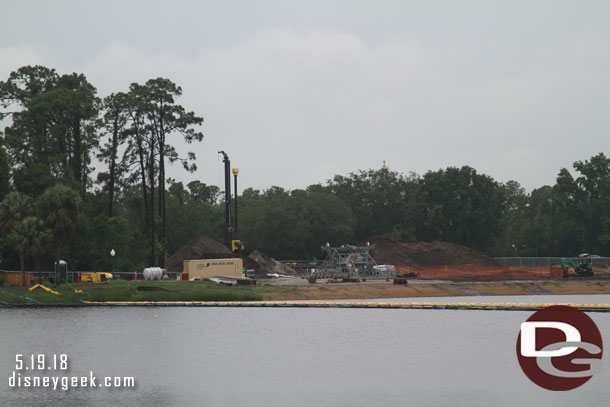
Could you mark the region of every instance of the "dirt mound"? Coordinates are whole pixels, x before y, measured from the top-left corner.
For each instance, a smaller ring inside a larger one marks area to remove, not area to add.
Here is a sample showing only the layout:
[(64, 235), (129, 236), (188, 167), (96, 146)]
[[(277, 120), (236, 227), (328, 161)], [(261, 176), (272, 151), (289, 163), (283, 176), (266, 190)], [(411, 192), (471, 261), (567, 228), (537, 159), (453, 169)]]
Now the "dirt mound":
[(442, 242), (433, 242), (401, 243), (393, 239), (385, 237), (375, 237), (368, 240), (370, 244), (376, 247), (370, 252), (375, 261), (379, 264), (388, 264), (405, 267), (412, 266), (418, 267), (471, 264), (487, 266), (500, 266), (492, 258), (476, 250), (457, 244)]
[[(213, 259), (224, 258), (235, 258), (242, 257), (237, 254), (233, 253), (224, 245), (215, 239), (205, 236), (200, 236), (187, 244), (176, 252), (166, 260), (166, 269), (170, 272), (183, 272), (183, 260)], [(290, 267), (276, 261), (255, 250), (249, 257), (243, 257), (243, 264), (246, 269), (254, 269), (258, 278), (267, 278), (267, 273), (274, 273), (286, 275), (292, 275), (296, 274), (295, 270)]]
[(256, 271), (256, 278), (268, 278), (267, 274), (293, 275), (297, 274), (295, 270), (291, 267), (275, 260), (267, 256), (260, 252), (256, 250), (250, 254), (248, 258), (253, 261), (257, 264)]
[(176, 252), (166, 260), (166, 269), (170, 272), (183, 272), (183, 261), (186, 260), (209, 259), (239, 257), (233, 254), (226, 246), (214, 239), (206, 236), (200, 236), (187, 244)]

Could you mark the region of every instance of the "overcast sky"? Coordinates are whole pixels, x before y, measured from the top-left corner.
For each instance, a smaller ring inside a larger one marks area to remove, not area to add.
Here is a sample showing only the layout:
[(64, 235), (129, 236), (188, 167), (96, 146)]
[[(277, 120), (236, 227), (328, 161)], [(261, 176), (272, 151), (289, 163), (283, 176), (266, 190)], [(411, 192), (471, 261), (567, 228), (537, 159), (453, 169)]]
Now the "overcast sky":
[(515, 179), (529, 190), (553, 182), (560, 168), (609, 150), (610, 108), (610, 1), (297, 1), (47, 1), (3, 1), (0, 10), (0, 81), (23, 65), (39, 64), (54, 68), (60, 73), (83, 72), (103, 97), (154, 77), (165, 76), (184, 88), (180, 104), (204, 117), (204, 142), (187, 146), (177, 138), (178, 151), (196, 151), (199, 171), (189, 175), (176, 165), (168, 175), (185, 182), (197, 179), (209, 184), (222, 185), (218, 150), (225, 150), (240, 173), (239, 187), (267, 188), (275, 184), (292, 190), (360, 169), (380, 168), (384, 160), (392, 171), (423, 173), (445, 167), (469, 165), (501, 182)]

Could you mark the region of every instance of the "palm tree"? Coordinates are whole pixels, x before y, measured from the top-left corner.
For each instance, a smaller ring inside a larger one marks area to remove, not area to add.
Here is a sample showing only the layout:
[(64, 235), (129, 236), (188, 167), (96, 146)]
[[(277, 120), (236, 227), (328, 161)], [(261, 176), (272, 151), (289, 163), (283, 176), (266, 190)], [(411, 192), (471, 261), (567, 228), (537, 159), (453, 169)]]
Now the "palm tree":
[(29, 196), (16, 192), (10, 192), (0, 204), (0, 228), (6, 232), (9, 241), (19, 253), (22, 278), (22, 285), (25, 285), (25, 257), (26, 253), (22, 249), (18, 242), (20, 240), (18, 231), (20, 223), (32, 213), (32, 201)]
[(78, 193), (71, 188), (60, 184), (50, 187), (42, 194), (38, 202), (41, 214), (43, 214), (43, 221), (45, 226), (50, 229), (50, 232), (53, 237), (53, 243), (55, 250), (56, 264), (55, 262), (56, 285), (59, 285), (59, 262), (61, 258), (61, 250), (72, 234), (76, 229), (78, 216), (82, 201)]
[(40, 258), (51, 239), (51, 234), (49, 230), (44, 228), (42, 220), (33, 216), (29, 216), (18, 224), (13, 236), (15, 246), (19, 251), (27, 256), (33, 256), (39, 273), (39, 281), (43, 280), (40, 268)]

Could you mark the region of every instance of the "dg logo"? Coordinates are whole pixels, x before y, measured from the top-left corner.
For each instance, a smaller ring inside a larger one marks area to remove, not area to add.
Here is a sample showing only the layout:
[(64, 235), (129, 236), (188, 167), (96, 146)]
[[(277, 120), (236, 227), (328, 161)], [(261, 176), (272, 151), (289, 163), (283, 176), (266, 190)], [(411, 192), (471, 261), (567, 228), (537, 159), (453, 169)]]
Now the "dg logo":
[(583, 312), (573, 307), (565, 306), (550, 306), (534, 313), (526, 322), (522, 323), (516, 347), (519, 364), (526, 375), (532, 382), (548, 390), (561, 391), (571, 390), (584, 384), (600, 369), (603, 350), (602, 338), (598, 329), (593, 320)]

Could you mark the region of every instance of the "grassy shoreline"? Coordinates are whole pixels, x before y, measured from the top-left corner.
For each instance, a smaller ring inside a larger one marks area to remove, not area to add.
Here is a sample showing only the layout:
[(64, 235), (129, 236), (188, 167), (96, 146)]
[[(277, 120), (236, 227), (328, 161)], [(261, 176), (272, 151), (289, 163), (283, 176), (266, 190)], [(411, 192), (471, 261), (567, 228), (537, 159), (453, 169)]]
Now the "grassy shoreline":
[(9, 304), (26, 304), (35, 305), (39, 303), (52, 305), (57, 304), (83, 304), (83, 301), (250, 301), (263, 299), (260, 294), (245, 287), (237, 287), (219, 286), (213, 283), (205, 282), (159, 281), (122, 281), (118, 280), (105, 284), (79, 283), (72, 283), (62, 284), (58, 287), (51, 285), (47, 287), (59, 292), (59, 296), (39, 288), (29, 292), (27, 287), (4, 287), (0, 289), (0, 301)]
[(437, 281), (433, 282), (415, 281), (407, 285), (395, 285), (388, 283), (356, 283), (301, 285), (283, 285), (259, 284), (255, 286), (221, 286), (210, 282), (158, 281), (118, 281), (105, 284), (77, 283), (73, 284), (63, 284), (58, 287), (50, 286), (58, 295), (39, 289), (29, 291), (27, 287), (0, 287), (0, 306), (31, 305), (84, 305), (83, 301), (237, 301), (361, 299), (459, 296), (530, 295), (544, 294), (549, 295), (582, 294), (610, 294), (610, 281), (597, 280), (577, 281), (547, 280), (517, 281)]

